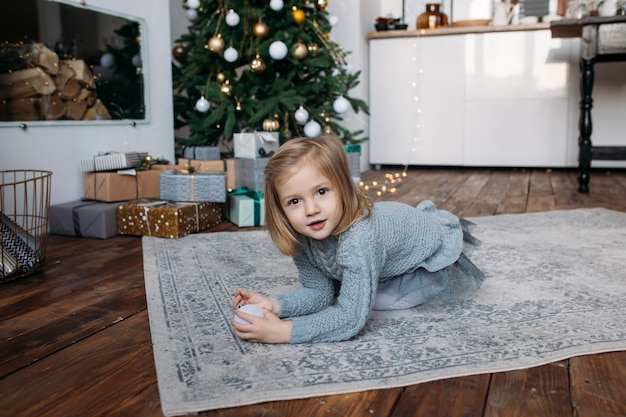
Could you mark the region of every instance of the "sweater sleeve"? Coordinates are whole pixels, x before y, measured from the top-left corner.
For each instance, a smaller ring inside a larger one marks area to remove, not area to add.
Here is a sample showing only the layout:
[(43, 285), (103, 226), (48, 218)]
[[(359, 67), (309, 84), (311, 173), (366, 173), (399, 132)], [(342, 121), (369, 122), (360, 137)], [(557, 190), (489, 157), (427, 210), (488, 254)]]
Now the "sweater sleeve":
[(373, 240), (375, 238), (369, 229), (363, 228), (360, 233), (350, 233), (350, 237), (342, 241), (338, 249), (337, 258), (341, 274), (341, 287), (340, 292), (335, 303), (311, 314), (292, 318), (292, 326), (291, 343), (318, 342), (329, 342), (346, 340), (356, 335), (365, 325), (370, 314), (377, 288), (380, 260), (373, 250), (377, 246)]
[(301, 253), (294, 257), (294, 262), (299, 272), (299, 279), (301, 286), (294, 290), (289, 292), (273, 295), (280, 305), (279, 317), (285, 318), (310, 314), (318, 311), (331, 304), (334, 296), (334, 287), (332, 281), (327, 277), (316, 267), (309, 262), (305, 254)]

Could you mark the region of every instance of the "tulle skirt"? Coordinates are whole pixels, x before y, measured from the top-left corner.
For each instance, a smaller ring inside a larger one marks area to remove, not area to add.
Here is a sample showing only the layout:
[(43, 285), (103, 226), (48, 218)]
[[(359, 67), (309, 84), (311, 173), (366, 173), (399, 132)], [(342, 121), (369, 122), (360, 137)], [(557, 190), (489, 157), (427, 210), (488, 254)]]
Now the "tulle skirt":
[(479, 240), (471, 234), (470, 230), (475, 224), (466, 219), (460, 218), (463, 234), (464, 249), (457, 261), (453, 264), (438, 271), (431, 272), (421, 268), (417, 270), (383, 282), (379, 284), (375, 301), (373, 306), (374, 310), (387, 310), (411, 308), (426, 303), (451, 303), (466, 299), (476, 292), (481, 286), (485, 279), (485, 275), (468, 257), (467, 253), (480, 244)]

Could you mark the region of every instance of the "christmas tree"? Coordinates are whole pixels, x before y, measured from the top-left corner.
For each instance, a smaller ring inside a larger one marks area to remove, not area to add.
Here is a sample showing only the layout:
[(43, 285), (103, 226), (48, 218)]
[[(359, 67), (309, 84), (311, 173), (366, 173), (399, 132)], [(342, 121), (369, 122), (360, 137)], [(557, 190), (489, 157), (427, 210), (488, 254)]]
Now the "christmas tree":
[(296, 136), (316, 137), (322, 132), (334, 133), (347, 144), (363, 142), (362, 131), (352, 132), (342, 126), (342, 114), (352, 108), (354, 112), (369, 112), (367, 104), (362, 100), (349, 96), (349, 91), (359, 83), (360, 71), (352, 73), (346, 59), (348, 54), (329, 36), (335, 19), (327, 12), (328, 0), (186, 0), (183, 6), (190, 21), (189, 32), (180, 36), (173, 51), (175, 128), (188, 126), (189, 137), (176, 139), (178, 149), (184, 145), (218, 145), (230, 142), (234, 133), (245, 131), (278, 131), (281, 143)]

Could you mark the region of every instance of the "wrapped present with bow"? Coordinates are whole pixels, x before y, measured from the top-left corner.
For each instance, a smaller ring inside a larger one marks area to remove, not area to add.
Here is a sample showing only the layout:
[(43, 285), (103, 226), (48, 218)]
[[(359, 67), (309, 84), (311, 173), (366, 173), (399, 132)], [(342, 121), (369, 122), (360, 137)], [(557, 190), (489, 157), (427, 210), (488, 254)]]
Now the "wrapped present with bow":
[(228, 199), (225, 208), (225, 217), (230, 221), (240, 227), (265, 226), (265, 201), (263, 193), (249, 190), (245, 188), (239, 188), (228, 193)]
[(160, 175), (160, 199), (167, 200), (182, 202), (209, 202), (222, 203), (226, 202), (226, 173), (222, 171), (195, 171), (192, 166), (185, 169), (178, 169), (174, 171), (162, 171)]
[(118, 204), (118, 232), (123, 235), (131, 235), (150, 236), (168, 238), (179, 238), (190, 234), (199, 232), (218, 225), (222, 218), (222, 204), (205, 202), (172, 202), (148, 200), (145, 199)]
[(279, 147), (279, 139), (278, 132), (268, 132), (264, 131), (244, 132), (233, 134), (234, 148), (234, 154), (235, 158), (262, 158), (271, 156)]

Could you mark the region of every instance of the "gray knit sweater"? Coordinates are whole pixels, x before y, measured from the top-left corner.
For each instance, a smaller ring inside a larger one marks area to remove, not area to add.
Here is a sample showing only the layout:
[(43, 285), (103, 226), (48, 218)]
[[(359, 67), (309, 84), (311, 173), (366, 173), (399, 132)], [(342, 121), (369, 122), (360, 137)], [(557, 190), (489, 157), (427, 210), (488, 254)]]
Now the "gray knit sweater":
[[(330, 237), (324, 240), (304, 239), (303, 246), (294, 259), (302, 286), (291, 292), (274, 295), (280, 304), (279, 317), (292, 319), (291, 343), (340, 341), (351, 338), (363, 328), (371, 312), (379, 282), (410, 272), (422, 267), (430, 271), (437, 271), (454, 263), (460, 256), (463, 244), (462, 232), (458, 217), (446, 211), (437, 210), (432, 202), (425, 201), (415, 207), (395, 202), (378, 202), (373, 205), (371, 216), (367, 219), (358, 221), (338, 238)], [(340, 293), (335, 301), (333, 281), (340, 281)]]

